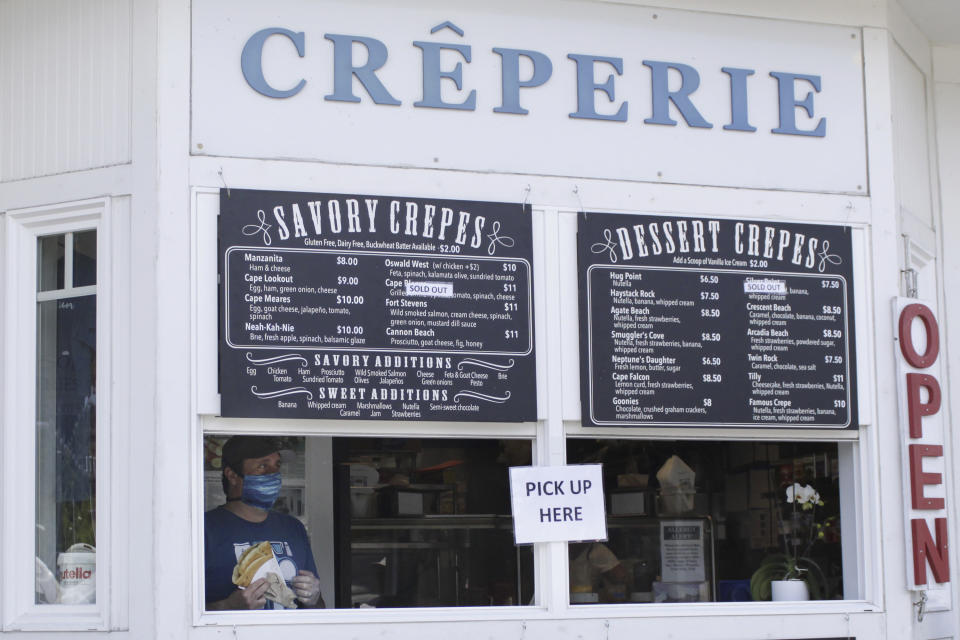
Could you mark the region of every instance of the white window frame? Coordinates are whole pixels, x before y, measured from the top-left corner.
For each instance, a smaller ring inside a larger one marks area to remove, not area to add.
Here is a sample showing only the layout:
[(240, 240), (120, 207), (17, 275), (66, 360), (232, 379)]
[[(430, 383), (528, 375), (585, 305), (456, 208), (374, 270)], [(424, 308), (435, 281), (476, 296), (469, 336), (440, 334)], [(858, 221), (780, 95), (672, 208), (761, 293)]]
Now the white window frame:
[[(111, 199), (101, 198), (33, 208), (7, 211), (3, 217), (2, 338), (2, 422), (0, 426), (0, 515), (0, 566), (4, 567), (0, 579), (0, 617), (3, 631), (82, 630), (106, 630), (124, 627), (123, 607), (111, 607), (111, 593), (123, 593), (118, 562), (120, 548), (113, 543), (124, 537), (115, 534), (116, 504), (112, 499), (117, 478), (112, 431), (111, 347), (112, 273), (110, 221)], [(97, 524), (96, 604), (83, 605), (35, 604), (35, 554), (24, 552), (36, 547), (36, 485), (37, 309), (38, 305), (37, 266), (38, 237), (96, 230), (97, 234), (96, 286), (76, 289), (80, 295), (93, 289), (97, 294), (96, 325), (97, 354), (96, 486)]]
[[(579, 390), (580, 376), (578, 319), (579, 299), (577, 264), (559, 264), (561, 281), (569, 284), (562, 292), (557, 317), (561, 319), (563, 384), (564, 452), (567, 439), (584, 438), (665, 441), (684, 439), (714, 444), (741, 442), (820, 442), (837, 444), (840, 465), (841, 487), (840, 493), (844, 589), (844, 599), (778, 603), (748, 603), (740, 608), (759, 616), (773, 608), (777, 613), (826, 613), (849, 610), (853, 605), (860, 611), (880, 611), (881, 599), (876, 583), (866, 573), (878, 541), (867, 526), (873, 516), (869, 494), (871, 466), (867, 458), (874, 443), (874, 351), (870, 315), (872, 296), (869, 286), (869, 227), (861, 221), (849, 220), (844, 223), (852, 230), (853, 296), (850, 302), (855, 313), (857, 379), (858, 429), (827, 431), (813, 429), (751, 428), (712, 429), (708, 428), (584, 427), (580, 420)], [(776, 220), (801, 224), (822, 224), (831, 222), (813, 217), (791, 216), (773, 217), (746, 210), (740, 213), (706, 214), (713, 218)], [(558, 209), (560, 236), (569, 246), (575, 246), (578, 211)], [(639, 605), (649, 615), (674, 615), (676, 604)], [(730, 606), (730, 602), (703, 603), (704, 611)], [(632, 210), (603, 209), (604, 212), (629, 214), (640, 213)], [(685, 216), (697, 216), (695, 209), (676, 213)], [(648, 214), (675, 215), (671, 213), (643, 211)]]
[[(539, 420), (535, 423), (482, 423), (378, 421), (350, 421), (347, 434), (341, 421), (333, 420), (259, 420), (219, 417), (220, 399), (217, 391), (218, 345), (217, 218), (219, 214), (219, 188), (193, 187), (192, 192), (192, 298), (195, 317), (193, 344), (195, 381), (192, 465), (194, 490), (192, 507), (193, 533), (193, 589), (194, 623), (195, 627), (325, 623), (345, 622), (358, 624), (436, 620), (454, 621), (508, 619), (520, 620), (550, 616), (540, 593), (535, 606), (491, 607), (446, 607), (379, 609), (335, 609), (283, 611), (207, 611), (204, 599), (204, 514), (203, 436), (245, 433), (298, 436), (402, 437), (452, 439), (495, 438), (525, 439), (532, 442), (534, 465), (542, 459), (546, 425), (545, 380), (539, 372), (537, 386)], [(546, 314), (544, 289), (534, 287), (535, 345), (538, 372), (547, 370), (546, 355), (549, 349), (541, 323)], [(533, 216), (534, 274), (544, 270), (544, 245), (543, 212), (534, 206)], [(535, 547), (535, 583), (544, 584), (547, 580), (547, 543)], [(328, 606), (333, 606), (332, 594), (324, 593)], [(555, 548), (566, 547), (559, 543), (551, 543)]]
[[(566, 181), (542, 179), (537, 183), (547, 197), (533, 199), (538, 422), (520, 424), (351, 421), (350, 436), (471, 437), (533, 438), (535, 466), (565, 464), (568, 437), (713, 440), (826, 441), (839, 443), (844, 487), (845, 522), (844, 573), (850, 582), (846, 600), (793, 603), (727, 603), (576, 605), (569, 603), (567, 544), (541, 543), (534, 545), (536, 601), (532, 606), (388, 609), (335, 609), (281, 612), (205, 612), (203, 597), (203, 434), (268, 433), (276, 435), (343, 436), (343, 425), (336, 420), (256, 420), (219, 417), (217, 385), (217, 213), (219, 209), (218, 187), (192, 187), (192, 278), (194, 369), (192, 480), (194, 623), (200, 637), (225, 626), (349, 624), (358, 637), (367, 637), (361, 625), (391, 625), (400, 637), (417, 637), (417, 626), (425, 622), (456, 624), (472, 620), (508, 626), (515, 623), (586, 624), (600, 618), (656, 634), (683, 624), (716, 624), (718, 629), (738, 630), (744, 616), (768, 621), (780, 616), (800, 616), (794, 619), (817, 622), (820, 635), (871, 635), (865, 629), (876, 629), (883, 606), (877, 487), (874, 343), (871, 315), (875, 297), (871, 284), (873, 240), (867, 197), (763, 192), (769, 199), (757, 204), (734, 190), (642, 185), (643, 192), (653, 192), (671, 207), (622, 208), (635, 189), (633, 185), (604, 184), (605, 192), (587, 207), (551, 204), (569, 197)], [(581, 210), (690, 216), (703, 215), (708, 196), (715, 195), (708, 212), (711, 217), (837, 224), (837, 210), (845, 213), (843, 224), (853, 227), (856, 285), (859, 430), (840, 434), (801, 430), (794, 432), (743, 429), (721, 435), (713, 431), (624, 430), (580, 427), (577, 281), (575, 260), (576, 216)], [(216, 184), (225, 166), (232, 185), (284, 191), (316, 191), (316, 176), (309, 165), (282, 164), (284, 179), (277, 179), (260, 164), (240, 158), (198, 163), (197, 175), (208, 184)], [(513, 189), (512, 177), (480, 179), (473, 175), (444, 174), (443, 186), (466, 197), (496, 201), (508, 200)], [(395, 192), (410, 192), (409, 177), (395, 177), (389, 169), (356, 168), (338, 174), (338, 193), (363, 193), (370, 183)]]

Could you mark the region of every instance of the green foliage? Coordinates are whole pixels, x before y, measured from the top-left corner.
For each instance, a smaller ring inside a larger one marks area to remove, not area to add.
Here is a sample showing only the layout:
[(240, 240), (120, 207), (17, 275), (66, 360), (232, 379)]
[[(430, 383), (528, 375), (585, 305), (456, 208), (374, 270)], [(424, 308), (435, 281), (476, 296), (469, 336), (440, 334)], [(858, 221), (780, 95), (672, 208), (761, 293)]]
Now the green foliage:
[(95, 546), (96, 540), (95, 501), (91, 499), (82, 501), (65, 501), (59, 504), (60, 512), (58, 522), (58, 540), (57, 547), (59, 551), (64, 551), (75, 543), (85, 543)]

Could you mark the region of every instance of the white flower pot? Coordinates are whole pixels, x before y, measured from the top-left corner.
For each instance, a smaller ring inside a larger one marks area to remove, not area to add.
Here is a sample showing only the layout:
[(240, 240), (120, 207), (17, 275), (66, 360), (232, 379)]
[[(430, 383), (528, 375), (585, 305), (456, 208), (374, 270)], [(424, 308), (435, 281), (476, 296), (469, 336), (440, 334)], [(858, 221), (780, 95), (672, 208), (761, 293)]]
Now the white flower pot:
[(772, 601), (805, 601), (810, 599), (808, 587), (804, 580), (775, 580), (771, 582)]

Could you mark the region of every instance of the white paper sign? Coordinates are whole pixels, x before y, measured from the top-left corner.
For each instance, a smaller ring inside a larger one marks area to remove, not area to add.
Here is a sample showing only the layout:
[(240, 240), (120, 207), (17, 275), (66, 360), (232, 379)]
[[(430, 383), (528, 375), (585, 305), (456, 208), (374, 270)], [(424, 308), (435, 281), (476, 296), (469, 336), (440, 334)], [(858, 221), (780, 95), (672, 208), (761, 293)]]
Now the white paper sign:
[(590, 465), (573, 465), (550, 467), (510, 467), (511, 492), (515, 540), (518, 545), (539, 542), (603, 540), (607, 538), (602, 472), (602, 464)]
[(706, 579), (704, 553), (704, 531), (703, 522), (699, 520), (671, 520), (661, 522), (661, 562), (663, 582), (702, 582)]

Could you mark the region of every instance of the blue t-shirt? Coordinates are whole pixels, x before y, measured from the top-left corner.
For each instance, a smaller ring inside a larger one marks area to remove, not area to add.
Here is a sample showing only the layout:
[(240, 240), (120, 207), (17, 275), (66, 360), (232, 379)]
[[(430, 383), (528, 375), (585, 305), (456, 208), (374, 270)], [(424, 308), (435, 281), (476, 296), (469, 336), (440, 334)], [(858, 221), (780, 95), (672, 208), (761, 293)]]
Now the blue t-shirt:
[[(267, 519), (260, 523), (248, 522), (221, 506), (205, 513), (204, 517), (206, 602), (213, 602), (225, 599), (238, 587), (232, 583), (233, 570), (240, 555), (249, 547), (264, 541), (270, 542), (284, 578), (288, 585), (299, 570), (308, 570), (316, 575), (316, 568), (309, 541), (303, 524), (293, 516), (268, 511)], [(265, 608), (282, 609), (281, 605), (268, 600)]]

